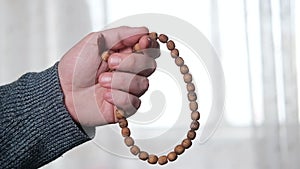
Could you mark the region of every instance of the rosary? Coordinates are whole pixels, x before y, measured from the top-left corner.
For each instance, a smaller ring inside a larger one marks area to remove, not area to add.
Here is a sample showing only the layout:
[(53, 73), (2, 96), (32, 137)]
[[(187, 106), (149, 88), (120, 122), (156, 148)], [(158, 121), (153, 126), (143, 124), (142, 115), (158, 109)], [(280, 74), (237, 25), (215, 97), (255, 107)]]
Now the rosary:
[[(196, 136), (196, 130), (198, 130), (200, 124), (198, 120), (200, 119), (200, 114), (198, 110), (197, 96), (195, 92), (195, 86), (192, 81), (192, 76), (187, 65), (184, 64), (183, 58), (179, 56), (179, 51), (180, 50), (176, 49), (174, 41), (169, 40), (168, 36), (162, 34), (158, 35), (155, 31), (148, 34), (150, 39), (156, 42), (156, 44), (158, 39), (161, 43), (165, 43), (167, 48), (170, 52), (171, 57), (175, 59), (175, 63), (180, 69), (180, 71), (183, 76), (183, 79), (186, 84), (187, 93), (187, 97), (189, 101), (189, 106), (191, 113), (191, 118), (192, 122), (190, 124), (190, 130), (187, 132), (185, 140), (184, 138), (181, 143), (176, 146), (172, 151), (165, 155), (158, 156), (154, 154), (150, 154), (145, 151), (143, 151), (135, 144), (134, 139), (130, 136), (131, 134), (125, 115), (124, 117), (125, 112), (123, 110), (117, 109), (115, 111), (116, 118), (118, 119), (120, 128), (121, 128), (121, 133), (124, 138), (124, 143), (125, 141), (126, 146), (130, 147), (130, 152), (141, 160), (146, 161), (151, 164), (157, 164), (163, 165), (168, 163), (169, 160), (171, 162), (176, 160), (178, 156), (184, 153), (185, 149), (190, 148), (192, 144), (192, 140), (194, 140)], [(110, 51), (104, 51), (101, 56), (104, 61), (107, 61), (111, 53)], [(133, 51), (139, 52), (140, 48), (138, 43), (133, 47)]]

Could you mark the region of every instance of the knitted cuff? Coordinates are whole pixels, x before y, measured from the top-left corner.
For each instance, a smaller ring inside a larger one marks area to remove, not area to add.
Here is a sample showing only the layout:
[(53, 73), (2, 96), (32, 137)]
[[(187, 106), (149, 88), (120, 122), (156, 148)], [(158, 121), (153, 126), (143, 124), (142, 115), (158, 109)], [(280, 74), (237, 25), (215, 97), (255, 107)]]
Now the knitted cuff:
[(0, 134), (0, 146), (1, 166), (5, 168), (37, 168), (57, 158), (67, 151), (78, 145), (90, 140), (88, 136), (74, 122), (70, 116), (64, 104), (63, 95), (60, 85), (58, 74), (58, 62), (54, 66), (40, 73), (28, 73), (24, 75), (17, 81), (8, 85), (0, 87)]

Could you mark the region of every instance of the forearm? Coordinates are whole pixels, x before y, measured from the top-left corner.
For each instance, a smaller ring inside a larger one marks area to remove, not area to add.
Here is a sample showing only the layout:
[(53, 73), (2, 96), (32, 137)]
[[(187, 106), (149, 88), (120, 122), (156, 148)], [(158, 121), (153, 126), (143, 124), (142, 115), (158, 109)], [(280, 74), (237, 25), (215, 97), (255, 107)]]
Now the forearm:
[(28, 73), (24, 75), (16, 82), (0, 87), (0, 161), (1, 168), (37, 168), (55, 159), (72, 148), (84, 142), (89, 140), (88, 136), (74, 123), (67, 110), (64, 104), (62, 91), (60, 85), (57, 70), (57, 63), (56, 65), (40, 73)]

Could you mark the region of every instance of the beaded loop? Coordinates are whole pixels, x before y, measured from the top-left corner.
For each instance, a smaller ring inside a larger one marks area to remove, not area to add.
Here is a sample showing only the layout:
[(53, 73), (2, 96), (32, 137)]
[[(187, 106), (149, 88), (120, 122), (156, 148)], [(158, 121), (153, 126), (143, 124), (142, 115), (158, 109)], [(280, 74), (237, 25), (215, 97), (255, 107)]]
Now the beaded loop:
[[(179, 56), (179, 51), (176, 47), (174, 41), (170, 40), (167, 35), (163, 34), (158, 35), (155, 31), (148, 34), (148, 35), (151, 40), (152, 47), (159, 47), (158, 41), (165, 43), (167, 48), (170, 52), (171, 57), (175, 60), (175, 64), (180, 68), (180, 71), (183, 76), (183, 79), (186, 84), (187, 94), (187, 98), (189, 101), (189, 108), (191, 111), (191, 118), (192, 122), (190, 124), (190, 129), (187, 133), (186, 138), (179, 144), (175, 147), (173, 151), (165, 155), (158, 156), (154, 154), (150, 154), (145, 151), (141, 151), (139, 147), (135, 144), (134, 139), (130, 136), (131, 134), (130, 130), (128, 127), (128, 122), (125, 116), (125, 112), (119, 109), (115, 109), (115, 115), (121, 129), (121, 133), (124, 138), (124, 142), (126, 146), (130, 147), (130, 152), (141, 160), (146, 161), (150, 164), (156, 164), (163, 165), (176, 160), (178, 156), (185, 152), (185, 150), (192, 146), (192, 140), (194, 140), (196, 136), (196, 132), (199, 128), (200, 124), (198, 120), (200, 119), (200, 113), (196, 110), (198, 110), (197, 96), (195, 92), (195, 86), (192, 82), (193, 79), (188, 67), (184, 62), (183, 58)], [(101, 56), (102, 60), (107, 61), (109, 57), (114, 51), (109, 50), (104, 52), (103, 52)], [(142, 52), (139, 44), (138, 43), (133, 46), (133, 51), (138, 53)]]

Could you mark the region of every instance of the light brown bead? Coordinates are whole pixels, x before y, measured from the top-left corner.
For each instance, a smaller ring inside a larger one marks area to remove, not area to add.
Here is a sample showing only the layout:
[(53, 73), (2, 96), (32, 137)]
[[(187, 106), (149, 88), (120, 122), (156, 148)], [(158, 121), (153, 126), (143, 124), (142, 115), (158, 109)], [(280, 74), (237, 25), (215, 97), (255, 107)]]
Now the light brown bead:
[(184, 65), (184, 61), (182, 57), (177, 57), (175, 60), (175, 64), (178, 66), (180, 66)]
[(149, 156), (147, 152), (143, 151), (140, 151), (139, 156), (140, 159), (145, 161), (146, 160), (147, 160)]
[(197, 100), (197, 96), (195, 92), (188, 92), (187, 97), (188, 95), (188, 100), (191, 101), (196, 101)]
[(125, 144), (129, 147), (134, 145), (134, 141), (132, 137), (126, 137), (124, 140)]
[(124, 111), (117, 109), (115, 111), (116, 118), (119, 119), (119, 120), (124, 118), (124, 113), (125, 115)]
[(168, 153), (167, 157), (169, 161), (175, 161), (177, 158), (177, 154), (175, 152), (172, 152)]
[(103, 61), (107, 61), (110, 55), (110, 52), (108, 51), (104, 51), (101, 56), (101, 57)]
[(194, 120), (199, 120), (200, 118), (200, 113), (197, 111), (193, 111), (191, 114), (191, 119)]
[(192, 144), (191, 140), (187, 138), (183, 140), (181, 145), (186, 149), (190, 148)]
[(197, 111), (198, 107), (198, 103), (195, 101), (193, 101), (189, 103), (190, 110), (193, 111)]
[(186, 87), (188, 92), (192, 92), (195, 91), (195, 87), (193, 83), (188, 83)]
[(124, 119), (120, 119), (119, 122), (120, 129), (121, 128), (123, 128), (128, 126), (128, 121), (127, 120), (123, 118)]
[(167, 47), (170, 51), (171, 50), (175, 49), (175, 43), (171, 40), (170, 39), (167, 43)]
[(134, 45), (133, 50), (134, 51), (138, 52), (141, 51), (141, 47), (140, 47), (139, 43), (138, 43)]
[(183, 146), (182, 145), (178, 145), (174, 148), (174, 152), (178, 155), (182, 154), (185, 150)]
[(127, 127), (124, 128), (123, 127), (121, 132), (123, 137), (129, 137), (131, 133), (129, 128)]
[(134, 155), (136, 155), (140, 153), (140, 150), (138, 146), (134, 145), (130, 148), (131, 153)]
[(158, 38), (160, 42), (165, 43), (168, 41), (168, 36), (164, 35), (165, 34), (160, 34)]
[(175, 50), (174, 48), (171, 52), (171, 56), (174, 58), (177, 58), (179, 55), (179, 50), (175, 48)]
[(191, 83), (192, 79), (192, 75), (189, 73), (185, 74), (184, 74), (183, 78), (185, 83)]
[(196, 132), (193, 130), (189, 130), (187, 134), (187, 138), (189, 138), (191, 140), (195, 139), (196, 135)]
[(191, 122), (190, 128), (193, 130), (198, 130), (200, 125), (200, 123), (198, 121), (194, 120)]
[(156, 32), (153, 32), (149, 33), (149, 36), (151, 40), (157, 40), (157, 36), (158, 36)]
[(152, 155), (149, 155), (148, 159), (148, 163), (152, 164), (156, 164), (158, 160), (158, 157), (156, 155), (150, 154)]
[(180, 70), (182, 74), (185, 74), (189, 72), (189, 67), (188, 69), (187, 65), (182, 65), (181, 67), (180, 65)]
[(164, 156), (160, 156), (158, 159), (158, 164), (163, 165), (167, 163), (168, 161), (168, 160), (167, 156), (163, 155)]

